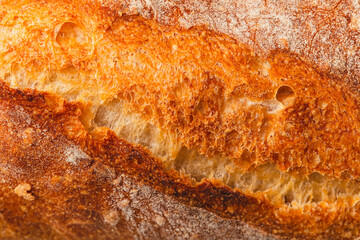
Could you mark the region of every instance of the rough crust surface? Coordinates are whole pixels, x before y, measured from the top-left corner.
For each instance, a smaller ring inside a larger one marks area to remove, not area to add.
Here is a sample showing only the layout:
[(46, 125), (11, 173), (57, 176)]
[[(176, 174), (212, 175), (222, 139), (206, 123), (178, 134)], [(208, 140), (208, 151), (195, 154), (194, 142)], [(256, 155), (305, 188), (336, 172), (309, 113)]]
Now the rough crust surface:
[[(202, 209), (189, 206), (163, 194), (165, 193), (192, 201), (195, 206), (205, 205), (199, 199), (207, 192), (213, 193), (213, 201), (219, 201), (222, 194), (208, 182), (192, 187), (191, 182), (163, 171), (160, 164), (145, 150), (119, 139), (106, 129), (100, 129), (92, 136), (85, 129), (79, 120), (81, 112), (78, 105), (64, 102), (59, 104), (59, 99), (53, 96), (32, 91), (23, 92), (9, 89), (5, 84), (0, 85), (0, 136), (0, 171), (1, 175), (0, 190), (0, 239), (160, 239), (201, 239), (206, 238), (217, 239), (221, 238), (268, 239), (263, 232), (254, 229), (241, 221), (225, 219)], [(254, 201), (238, 196), (239, 200), (245, 204), (250, 201)]]
[[(129, 111), (141, 113), (142, 117), (175, 136), (173, 140), (188, 148), (195, 148), (199, 153), (210, 157), (216, 154), (224, 155), (236, 163), (248, 157), (247, 169), (272, 162), (280, 171), (295, 171), (307, 175), (313, 172), (336, 178), (357, 179), (360, 174), (360, 166), (358, 160), (360, 156), (360, 125), (359, 96), (357, 91), (352, 91), (349, 85), (320, 73), (294, 55), (280, 51), (263, 58), (255, 55), (253, 51), (228, 36), (201, 28), (182, 29), (160, 25), (155, 21), (136, 16), (121, 16), (104, 9), (96, 10), (96, 3), (80, 6), (50, 1), (42, 5), (31, 2), (3, 4), (2, 19), (5, 37), (0, 39), (3, 46), (1, 53), (1, 76), (14, 87), (35, 87), (41, 90), (54, 92), (71, 99), (91, 102), (94, 107), (114, 99), (125, 100), (125, 106)], [(34, 11), (38, 12), (39, 18), (33, 19)], [(51, 12), (50, 8), (57, 8), (56, 14)], [(86, 16), (80, 14), (88, 12)]]
[[(247, 194), (238, 190), (233, 190), (216, 180), (203, 180), (198, 182), (173, 170), (166, 170), (160, 160), (145, 148), (127, 142), (105, 128), (99, 128), (91, 122), (94, 114), (92, 107), (118, 98), (128, 102), (127, 108), (180, 135), (186, 147), (198, 149), (200, 153), (209, 156), (219, 152), (232, 159), (242, 159), (243, 149), (238, 151), (231, 148), (241, 141), (243, 147), (259, 154), (250, 159), (250, 168), (269, 162), (275, 163), (278, 169), (304, 175), (317, 171), (331, 178), (353, 181), (359, 177), (359, 94), (353, 85), (319, 72), (296, 56), (286, 51), (259, 57), (246, 46), (227, 36), (199, 27), (188, 29), (160, 25), (155, 21), (136, 16), (121, 15), (121, 6), (95, 2), (49, 1), (3, 1), (0, 9), (1, 31), (1, 77), (13, 87), (20, 87), (24, 90), (16, 90), (3, 83), (0, 89), (0, 168), (1, 174), (0, 233), (5, 239), (28, 238), (76, 239), (81, 238), (169, 238), (170, 233), (179, 238), (258, 238), (266, 232), (282, 237), (295, 237), (303, 239), (324, 238), (354, 238), (359, 236), (359, 206), (349, 207), (337, 201), (332, 205), (325, 202), (314, 203), (306, 209), (285, 207), (272, 203), (264, 194)], [(240, 116), (222, 116), (228, 107)], [(58, 89), (51, 85), (51, 81), (64, 84)], [(25, 87), (37, 88), (45, 91), (30, 90)], [(180, 70), (171, 66), (186, 66)], [(170, 58), (178, 50), (178, 57)], [(63, 91), (68, 86), (73, 92)], [(60, 82), (62, 76), (69, 82)], [(163, 74), (155, 75), (163, 68)], [(259, 229), (254, 231), (248, 224)], [(150, 112), (146, 105), (153, 107)]]
[(338, 76), (352, 86), (354, 91), (358, 91), (359, 76), (359, 58), (360, 54), (359, 43), (359, 29), (360, 3), (355, 0), (306, 0), (302, 1), (294, 0), (232, 0), (226, 1), (178, 0), (174, 1), (168, 0), (154, 0), (114, 1), (102, 0), (102, 5), (133, 13), (139, 13), (148, 18), (154, 18), (163, 24), (177, 25), (187, 28), (199, 25), (233, 36), (261, 55), (266, 55), (270, 52), (280, 50), (288, 50), (297, 54), (321, 70)]
[[(298, 237), (311, 239), (315, 236), (345, 238), (358, 235), (359, 222), (357, 208), (352, 210), (346, 209), (330, 213), (326, 205), (319, 206), (308, 215), (302, 215), (301, 210), (279, 211), (265, 199), (257, 199), (232, 190), (215, 181), (206, 181), (195, 183), (173, 171), (165, 171), (159, 161), (153, 158), (147, 150), (120, 139), (107, 129), (100, 128), (89, 134), (81, 123), (81, 105), (68, 103), (51, 94), (42, 94), (35, 91), (25, 91), (13, 90), (2, 84), (0, 89), (1, 117), (0, 137), (1, 155), (1, 236), (6, 239), (16, 239), (20, 237), (26, 239), (40, 238), (45, 239), (71, 239), (88, 238), (92, 239), (143, 238), (153, 237), (168, 238), (174, 234), (180, 238), (243, 238), (257, 238), (264, 234), (245, 226), (242, 221), (279, 236)], [(19, 186), (27, 186), (19, 195)], [(214, 212), (219, 216), (197, 208), (198, 207)], [(173, 196), (175, 200), (165, 195)]]

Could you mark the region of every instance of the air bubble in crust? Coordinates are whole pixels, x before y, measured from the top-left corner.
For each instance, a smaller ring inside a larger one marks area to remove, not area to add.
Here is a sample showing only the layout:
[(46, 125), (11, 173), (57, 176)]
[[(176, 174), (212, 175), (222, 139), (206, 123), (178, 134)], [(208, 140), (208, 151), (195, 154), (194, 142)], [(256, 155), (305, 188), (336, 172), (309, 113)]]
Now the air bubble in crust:
[(282, 86), (277, 90), (276, 95), (276, 100), (277, 100), (283, 104), (284, 106), (288, 106), (292, 105), (295, 99), (295, 93), (293, 89), (291, 87), (287, 86)]
[(55, 27), (55, 36), (56, 42), (65, 52), (73, 57), (80, 58), (84, 58), (88, 56), (91, 52), (93, 47), (91, 38), (88, 35), (78, 24), (71, 22), (66, 22), (59, 25)]

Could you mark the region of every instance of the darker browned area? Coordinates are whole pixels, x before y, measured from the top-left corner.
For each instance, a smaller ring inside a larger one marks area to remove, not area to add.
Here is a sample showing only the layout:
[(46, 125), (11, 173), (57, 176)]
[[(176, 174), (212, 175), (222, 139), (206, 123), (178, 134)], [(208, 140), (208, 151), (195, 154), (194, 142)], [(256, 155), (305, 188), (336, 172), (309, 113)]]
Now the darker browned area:
[[(255, 199), (239, 192), (231, 190), (218, 182), (205, 180), (198, 184), (174, 171), (165, 171), (161, 163), (145, 149), (120, 139), (107, 129), (97, 129), (89, 133), (82, 123), (85, 105), (65, 102), (58, 97), (29, 90), (19, 91), (11, 89), (2, 83), (0, 91), (0, 236), (4, 239), (85, 239), (176, 238), (259, 238), (260, 233), (244, 227), (243, 222), (282, 237), (296, 237), (302, 239), (312, 239), (316, 236), (324, 238), (353, 238), (360, 235), (359, 209), (340, 208), (336, 213), (319, 204), (308, 216), (296, 208), (281, 213), (265, 199)], [(336, 84), (307, 65), (296, 57), (280, 53), (269, 59), (276, 66), (270, 74), (281, 83), (286, 77), (292, 81), (291, 86), (297, 96), (301, 95), (279, 120), (293, 126), (286, 130), (286, 135), (277, 134), (277, 152), (281, 152), (282, 156), (274, 155), (273, 160), (279, 163), (283, 170), (301, 168), (306, 163), (307, 171), (320, 170), (332, 176), (339, 176), (345, 169), (357, 178), (360, 167), (355, 164), (360, 151), (349, 136), (355, 138), (356, 134), (349, 132), (358, 115), (353, 109), (358, 110), (357, 96), (351, 96), (345, 84)], [(97, 4), (79, 6), (78, 14), (82, 15), (90, 9), (94, 12), (94, 19), (99, 18), (98, 30), (111, 31), (111, 18), (125, 22), (132, 19), (160, 31), (156, 23), (136, 16), (122, 18), (109, 9), (100, 8)], [(208, 77), (208, 82), (220, 87), (219, 95), (213, 94), (212, 98), (203, 97), (190, 107), (200, 111), (198, 115), (211, 116), (220, 105), (215, 101), (223, 92), (223, 87), (216, 78)], [(31, 62), (36, 55), (29, 51), (33, 39), (28, 39), (21, 44), (19, 58)], [(277, 89), (269, 89), (265, 83), (262, 90), (255, 83), (245, 87), (250, 94), (272, 93), (276, 94)], [(328, 160), (319, 165), (313, 157), (320, 147), (332, 149), (330, 155), (326, 155)], [(33, 195), (34, 201), (21, 196), (14, 190), (23, 184), (30, 184), (31, 190), (25, 194)], [(350, 143), (354, 144), (348, 156), (337, 152), (337, 145)], [(331, 174), (331, 162), (339, 156), (344, 156), (338, 164), (337, 174)], [(214, 93), (205, 83), (197, 85), (199, 91)], [(328, 86), (320, 97), (317, 93), (318, 86)], [(82, 60), (70, 58), (69, 64), (83, 64)], [(326, 122), (330, 124), (331, 134), (325, 134)], [(303, 162), (299, 162), (305, 150), (309, 153)], [(200, 40), (207, 45), (212, 34), (209, 30), (209, 38)], [(311, 91), (306, 91), (303, 79), (307, 79), (306, 83)], [(332, 104), (320, 110), (323, 102)], [(244, 158), (250, 158), (251, 154), (245, 151)], [(297, 162), (285, 161), (291, 156)], [(299, 152), (290, 152), (293, 148), (303, 150)], [(143, 32), (129, 23), (130, 28)], [(203, 134), (205, 128), (199, 128), (199, 134)], [(248, 78), (256, 82), (258, 77)], [(171, 109), (164, 103), (163, 109)], [(244, 92), (239, 85), (239, 94)], [(346, 107), (338, 103), (347, 102)], [(48, 60), (47, 55), (43, 54), (44, 59)], [(299, 66), (295, 70), (290, 66)], [(154, 41), (153, 45), (157, 46), (158, 42)], [(317, 82), (317, 86), (310, 83)]]
[[(246, 229), (241, 221), (227, 220), (190, 205), (221, 210), (235, 204), (248, 205), (256, 207), (257, 203), (238, 194), (232, 194), (229, 190), (213, 187), (208, 181), (193, 187), (191, 181), (180, 177), (175, 173), (166, 173), (158, 161), (150, 156), (143, 148), (136, 147), (118, 138), (108, 130), (99, 130), (92, 136), (87, 133), (78, 118), (81, 112), (76, 104), (62, 103), (57, 97), (36, 92), (11, 90), (5, 85), (1, 83), (0, 98), (0, 171), (2, 179), (0, 185), (0, 238), (5, 239), (129, 239), (137, 237), (148, 239), (158, 238), (187, 237), (204, 238), (209, 236), (226, 237), (237, 237), (244, 236)], [(27, 200), (17, 195), (14, 189), (20, 184), (30, 184), (32, 188), (28, 193), (36, 198), (33, 200)], [(164, 192), (180, 199), (182, 203), (167, 197)], [(70, 156), (77, 156), (72, 164), (67, 161)], [(263, 235), (255, 230), (254, 236)], [(75, 153), (83, 150), (87, 155)]]
[[(358, 234), (355, 226), (359, 226), (359, 222), (345, 212), (338, 213), (337, 218), (316, 222), (295, 212), (288, 215), (281, 224), (274, 216), (274, 209), (265, 201), (258, 201), (222, 186), (220, 183), (204, 181), (196, 185), (187, 178), (176, 173), (164, 171), (161, 164), (142, 147), (134, 146), (115, 136), (110, 130), (98, 129), (91, 134), (86, 131), (79, 119), (81, 115), (80, 105), (63, 102), (57, 97), (32, 91), (13, 90), (2, 84), (0, 90), (0, 167), (2, 179), (0, 185), (0, 236), (5, 239), (127, 239), (136, 237), (151, 238), (193, 237), (200, 239), (211, 237), (216, 238), (230, 237), (239, 238), (259, 237), (259, 231), (251, 232), (243, 227), (243, 220), (260, 228), (284, 236), (300, 236), (310, 238), (315, 234), (332, 237), (338, 231), (343, 232), (343, 226), (353, 226), (351, 232), (353, 237)], [(15, 194), (14, 189), (19, 185), (27, 182), (32, 188), (28, 193), (34, 196), (34, 200), (27, 200)], [(73, 163), (68, 163), (69, 149), (83, 150), (86, 155), (78, 154)], [(202, 209), (206, 209), (221, 215), (220, 217)], [(305, 234), (304, 229), (311, 229), (310, 233)], [(325, 213), (318, 212), (319, 217)], [(167, 195), (177, 198), (176, 201)]]

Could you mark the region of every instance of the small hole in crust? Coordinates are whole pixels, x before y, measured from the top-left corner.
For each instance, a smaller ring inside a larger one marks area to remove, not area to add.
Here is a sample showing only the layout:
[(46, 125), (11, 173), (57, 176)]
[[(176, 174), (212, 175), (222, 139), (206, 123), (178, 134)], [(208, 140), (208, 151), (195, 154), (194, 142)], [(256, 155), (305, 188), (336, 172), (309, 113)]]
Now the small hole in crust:
[(284, 195), (284, 200), (285, 204), (291, 204), (294, 199), (294, 196), (292, 191), (288, 191), (290, 192), (286, 193), (285, 197)]
[(293, 89), (291, 87), (287, 86), (281, 86), (277, 91), (276, 95), (276, 99), (284, 105), (287, 106), (291, 105), (294, 101), (295, 97), (295, 93)]
[(91, 40), (89, 36), (76, 24), (72, 22), (66, 22), (61, 25), (61, 27), (58, 27), (58, 30), (56, 34), (56, 41), (64, 51), (71, 55), (78, 56), (87, 56), (90, 51), (92, 46), (91, 45)]

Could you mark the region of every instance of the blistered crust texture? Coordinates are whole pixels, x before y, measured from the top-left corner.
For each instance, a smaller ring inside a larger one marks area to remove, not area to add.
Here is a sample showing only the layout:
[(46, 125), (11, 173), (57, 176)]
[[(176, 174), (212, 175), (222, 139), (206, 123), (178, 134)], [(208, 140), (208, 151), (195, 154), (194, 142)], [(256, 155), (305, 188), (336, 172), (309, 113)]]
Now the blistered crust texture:
[(162, 238), (167, 239), (218, 238), (247, 239), (273, 238), (248, 226), (244, 222), (279, 236), (298, 237), (302, 239), (313, 239), (314, 236), (347, 238), (359, 235), (358, 207), (330, 211), (329, 205), (323, 204), (311, 210), (310, 215), (303, 215), (301, 210), (289, 209), (278, 209), (261, 197), (257, 199), (229, 189), (218, 182), (203, 181), (197, 184), (174, 171), (165, 171), (160, 161), (156, 159), (143, 147), (135, 146), (119, 138), (107, 129), (99, 128), (89, 134), (81, 121), (84, 113), (82, 104), (70, 104), (53, 94), (14, 90), (1, 83), (0, 90), (0, 100), (1, 118), (0, 127), (1, 191), (0, 216), (1, 236), (4, 239), (143, 239)]
[[(360, 173), (359, 158), (360, 154), (359, 113), (358, 94), (350, 90), (349, 86), (321, 74), (295, 56), (280, 52), (261, 59), (246, 47), (230, 37), (200, 28), (185, 30), (160, 25), (155, 21), (136, 16), (121, 16), (104, 11), (96, 12), (87, 5), (81, 6), (70, 4), (65, 7), (59, 1), (41, 5), (37, 2), (13, 3), (2, 6), (1, 67), (0, 76), (13, 87), (28, 87), (57, 93), (70, 100), (89, 101), (92, 106), (92, 115), (104, 103), (117, 99), (124, 100), (124, 109), (136, 113), (140, 113), (143, 118), (171, 135), (171, 141), (176, 143), (169, 157), (177, 153), (181, 147), (194, 148), (201, 154), (210, 157), (220, 154), (228, 158), (245, 170), (270, 162), (283, 172), (292, 170), (307, 174), (315, 171), (331, 177), (358, 178)], [(83, 11), (88, 11), (87, 15), (75, 14)], [(54, 14), (50, 8), (58, 8)], [(39, 13), (35, 18), (34, 11)]]
[[(79, 120), (80, 111), (79, 106), (63, 103), (57, 98), (51, 95), (10, 90), (7, 86), (0, 85), (0, 148), (0, 172), (1, 176), (0, 189), (0, 239), (205, 239), (233, 238), (256, 239), (273, 239), (254, 229), (242, 221), (225, 219), (205, 210), (182, 203), (164, 194), (164, 192), (189, 191), (179, 196), (194, 195), (208, 188), (204, 185), (187, 190), (187, 182), (181, 179), (164, 173), (146, 151), (137, 148), (122, 140), (118, 139), (106, 130), (98, 130), (94, 137), (88, 134)], [(195, 197), (193, 201), (200, 203)], [(173, 182), (166, 185), (166, 181)], [(156, 187), (163, 192), (155, 190)]]
[(149, 18), (154, 17), (164, 24), (177, 25), (187, 28), (199, 25), (204, 25), (209, 28), (233, 36), (249, 46), (259, 54), (267, 54), (272, 51), (287, 50), (298, 54), (318, 68), (339, 76), (344, 81), (351, 85), (357, 92), (360, 74), (359, 58), (360, 52), (358, 46), (359, 42), (360, 14), (360, 3), (356, 0), (244, 0), (213, 1), (193, 0), (178, 0), (174, 1), (168, 0), (147, 0), (121, 1), (103, 0), (102, 3), (107, 6), (120, 7), (134, 13), (139, 13)]
[[(1, 170), (4, 177), (0, 221), (4, 236), (11, 238), (22, 236), (49, 238), (96, 238), (101, 235), (110, 238), (165, 238), (175, 231), (179, 238), (258, 238), (262, 233), (250, 230), (246, 223), (282, 237), (312, 238), (317, 237), (353, 238), (359, 235), (358, 205), (359, 193), (357, 182), (360, 173), (359, 156), (359, 95), (353, 84), (330, 76), (303, 61), (299, 56), (281, 50), (259, 56), (249, 47), (230, 37), (197, 26), (187, 29), (128, 14), (122, 12), (126, 4), (89, 1), (2, 1), (0, 11), (0, 77), (6, 84), (1, 85)], [(179, 17), (175, 7), (171, 17)]]

